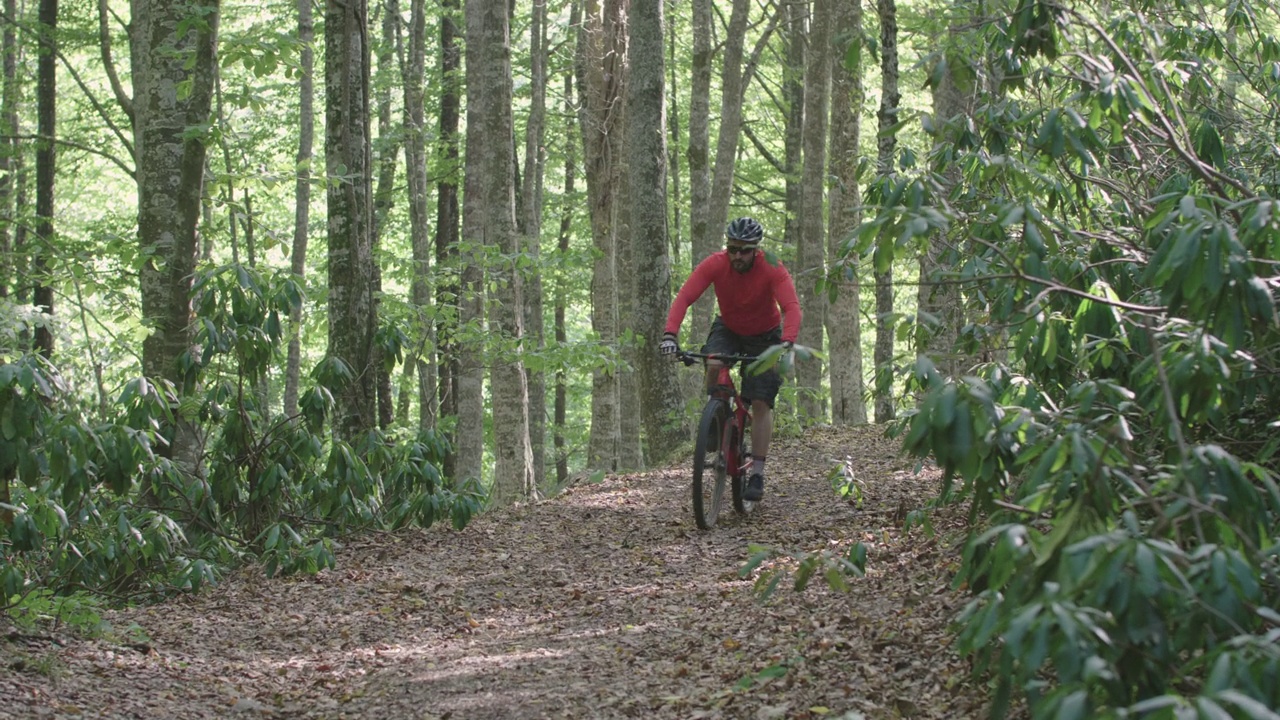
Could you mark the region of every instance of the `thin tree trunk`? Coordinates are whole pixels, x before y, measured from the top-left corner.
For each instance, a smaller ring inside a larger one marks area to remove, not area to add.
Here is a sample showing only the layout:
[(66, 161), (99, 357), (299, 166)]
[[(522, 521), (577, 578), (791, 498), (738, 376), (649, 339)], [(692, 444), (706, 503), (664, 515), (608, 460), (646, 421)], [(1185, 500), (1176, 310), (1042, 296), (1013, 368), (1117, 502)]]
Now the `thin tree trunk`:
[[(803, 195), (802, 169), (805, 109), (805, 86), (804, 82), (808, 16), (808, 6), (803, 3), (789, 3), (786, 7), (788, 22), (786, 37), (786, 69), (784, 74), (783, 91), (787, 101), (784, 137), (785, 186), (787, 215), (783, 233), (783, 244), (790, 246), (800, 245)], [(806, 306), (805, 315), (811, 314)]]
[(336, 437), (349, 443), (376, 427), (377, 416), (374, 338), (377, 322), (374, 294), (373, 219), (369, 130), (369, 61), (367, 1), (363, 0), (327, 0), (325, 23), (326, 89), (326, 163), (328, 176), (336, 181), (328, 185), (328, 353), (348, 366), (352, 376), (336, 394), (338, 405), (335, 423)]
[[(5, 23), (0, 37), (0, 63), (3, 75), (0, 87), (0, 298), (9, 297), (13, 269), (11, 259), (14, 248), (13, 235), (16, 182), (15, 178), (20, 162), (18, 153), (21, 147), (16, 138), (19, 134), (18, 107), (20, 86), (17, 75), (19, 48), (13, 23)], [(16, 0), (4, 0), (4, 11), (9, 18), (16, 17)], [(7, 494), (7, 483), (3, 489)]]
[[(616, 260), (616, 204), (618, 181), (617, 168), (621, 148), (618, 127), (626, 70), (622, 0), (605, 0), (603, 6), (595, 6), (582, 23), (577, 65), (581, 90), (580, 121), (585, 142), (585, 172), (594, 246), (597, 252), (592, 277), (592, 325), (602, 349), (613, 353), (617, 348), (618, 326)], [(618, 378), (611, 369), (598, 367), (593, 372), (591, 428), (588, 449), (588, 466), (593, 469), (611, 471), (617, 469), (620, 439)]]
[[(801, 236), (797, 254), (796, 284), (805, 315), (812, 320), (802, 327), (800, 338), (802, 344), (822, 351), (826, 302), (826, 294), (818, 291), (815, 282), (823, 275), (826, 239), (824, 232), (824, 210), (826, 171), (826, 146), (828, 131), (828, 87), (830, 75), (832, 0), (814, 0), (805, 79)], [(798, 406), (804, 423), (823, 423), (826, 419), (826, 410), (821, 388), (822, 364), (815, 359), (799, 365), (797, 369)]]
[[(301, 285), (305, 282), (306, 260), (308, 244), (311, 188), (311, 165), (313, 158), (314, 128), (314, 24), (311, 0), (297, 0), (298, 32), (300, 46), (299, 111), (299, 138), (296, 159), (297, 177), (295, 185), (295, 221), (290, 260), (291, 272), (295, 281)], [(301, 350), (300, 337), (302, 310), (301, 305), (290, 311), (290, 338), (287, 357), (284, 407), (285, 417), (293, 417), (297, 414), (301, 369)]]
[(491, 503), (498, 507), (535, 495), (535, 489), (528, 421), (528, 388), (520, 347), (523, 331), (521, 274), (514, 260), (520, 251), (515, 219), (514, 176), (515, 167), (509, 22), (506, 6), (484, 0), (468, 0), (466, 7), (467, 145), (463, 216), (465, 236), (476, 243), (492, 247), (505, 260), (496, 270), (499, 277), (489, 312), (489, 329), (499, 354), (491, 367), (495, 467)]
[(835, 425), (866, 424), (859, 304), (861, 290), (856, 253), (845, 251), (845, 244), (861, 221), (861, 195), (857, 180), (861, 110), (864, 98), (861, 52), (855, 54), (853, 67), (847, 67), (835, 60), (845, 57), (849, 43), (857, 42), (862, 33), (862, 8), (857, 2), (838, 5), (834, 25), (835, 38), (844, 38), (844, 45), (837, 45), (833, 59), (830, 164), (831, 187), (829, 197), (828, 282), (837, 284), (838, 294), (828, 309), (827, 322), (832, 420)]
[[(373, 92), (378, 122), (378, 136), (377, 181), (374, 193), (374, 208), (371, 245), (372, 249), (372, 288), (374, 293), (375, 317), (382, 317), (378, 309), (381, 303), (382, 285), (381, 257), (382, 231), (397, 196), (396, 175), (403, 134), (392, 118), (391, 70), (396, 50), (399, 44), (399, 0), (383, 0), (381, 11), (381, 39), (377, 46), (376, 62), (379, 79)], [(378, 426), (387, 430), (394, 420), (394, 412), (390, 369), (384, 361), (383, 347), (375, 342), (373, 347)]]
[[(667, 159), (671, 201), (670, 228), (668, 240), (669, 253), (673, 267), (679, 265), (683, 240), (680, 208), (683, 208), (680, 162), (681, 133), (679, 116), (677, 63), (671, 62), (668, 66), (670, 70), (668, 82), (670, 86), (667, 102), (667, 139), (668, 154)], [(667, 23), (669, 53), (672, 58), (676, 57), (677, 24), (674, 19)]]
[[(441, 311), (436, 330), (439, 381), (437, 388), (439, 404), (438, 417), (459, 419), (452, 437), (451, 449), (444, 458), (443, 471), (447, 477), (458, 477), (458, 457), (462, 419), (458, 400), (462, 366), (453, 337), (463, 318), (463, 310), (459, 252), (460, 218), (458, 203), (458, 177), (460, 106), (460, 50), (455, 19), (459, 9), (458, 0), (441, 0), (442, 12), (439, 28), (441, 87), (437, 165), (444, 168), (436, 189), (436, 266), (442, 271), (442, 279), (437, 286), (437, 307)], [(483, 430), (482, 386), (469, 387), (475, 394), (467, 409), (474, 414), (467, 417), (467, 427), (473, 430), (477, 422)], [(483, 314), (470, 305), (467, 310), (479, 321)], [(483, 437), (476, 438), (479, 455), (483, 454)], [(470, 457), (477, 469), (480, 461)], [(476, 451), (469, 445), (468, 452)]]
[(659, 355), (656, 347), (662, 337), (667, 305), (671, 294), (670, 263), (667, 256), (666, 153), (664, 130), (664, 61), (662, 49), (663, 4), (638, 2), (631, 7), (631, 65), (628, 86), (628, 160), (633, 249), (632, 272), (627, 273), (635, 278), (635, 305), (636, 329), (643, 339), (637, 361), (640, 377), (639, 387), (648, 454), (653, 460), (665, 460), (688, 438), (681, 423), (682, 396), (675, 365)]
[[(691, 248), (689, 268), (694, 268), (708, 255), (715, 252), (720, 243), (723, 217), (713, 216), (710, 153), (710, 94), (713, 60), (712, 31), (712, 0), (692, 0), (692, 22), (693, 52), (691, 65), (688, 155), (690, 182), (690, 228)], [(700, 344), (709, 330), (715, 301), (711, 294), (707, 294), (692, 306), (690, 313), (690, 342)], [(737, 44), (737, 55), (740, 60), (742, 40), (740, 36), (736, 40), (730, 39), (730, 44)], [(689, 373), (691, 383), (703, 384), (701, 378), (692, 378), (696, 373)]]
[[(404, 75), (405, 151), (407, 186), (413, 268), (411, 286), (411, 300), (416, 310), (416, 349), (406, 363), (405, 376), (417, 375), (418, 429), (423, 432), (436, 424), (434, 392), (434, 365), (431, 361), (434, 334), (428, 314), (431, 303), (430, 265), (431, 261), (430, 232), (428, 225), (428, 194), (425, 105), (424, 89), (426, 29), (426, 0), (411, 0), (407, 61)], [(400, 412), (402, 418), (408, 419), (409, 393), (401, 393)]]
[[(616, 130), (623, 138), (617, 199), (615, 203), (617, 233), (616, 238), (617, 298), (620, 339), (638, 330), (637, 304), (635, 300), (637, 280), (632, 272), (635, 236), (631, 198), (633, 178), (629, 154), (630, 114), (626, 109), (629, 102), (624, 98), (622, 123)], [(619, 422), (618, 467), (625, 470), (642, 469), (644, 465), (642, 438), (643, 428), (639, 379), (636, 375), (642, 349), (634, 344), (619, 342), (620, 350), (627, 367), (619, 372)], [(628, 81), (623, 93), (630, 93), (632, 81)]]
[[(881, 101), (878, 115), (879, 135), (877, 165), (879, 174), (886, 175), (892, 173), (897, 137), (888, 129), (896, 122), (899, 105), (896, 0), (878, 0), (878, 11), (881, 28), (880, 39), (882, 80)], [(874, 417), (876, 423), (889, 422), (896, 414), (892, 392), (894, 343), (892, 318), (893, 310), (893, 275), (890, 267), (886, 272), (875, 274), (877, 325), (874, 359), (875, 364)]]
[[(569, 251), (576, 186), (576, 140), (572, 120), (566, 120), (564, 137), (569, 139), (565, 141), (564, 156), (564, 197), (558, 234), (557, 251), (561, 263), (565, 262)], [(567, 379), (564, 367), (559, 365), (555, 374), (555, 390), (553, 430), (557, 487), (562, 487), (568, 479), (568, 453), (565, 436), (567, 417)], [(558, 274), (555, 301), (554, 331), (557, 347), (562, 347), (567, 343), (566, 310), (568, 303), (567, 281), (564, 274)], [(571, 117), (574, 104), (573, 79), (571, 73), (565, 76), (565, 118)], [(575, 2), (571, 11), (571, 27), (577, 23), (579, 4)]]
[(39, 9), (41, 50), (38, 60), (37, 121), (39, 139), (36, 145), (36, 225), (37, 247), (33, 250), (32, 277), (34, 282), (33, 305), (45, 318), (34, 330), (34, 349), (47, 359), (52, 357), (54, 346), (52, 323), (54, 312), (53, 290), (49, 282), (49, 261), (53, 246), (53, 218), (56, 164), (56, 40), (58, 5), (57, 0), (40, 0)]
[[(544, 296), (540, 269), (543, 188), (545, 169), (544, 130), (545, 126), (547, 85), (545, 32), (547, 11), (546, 0), (534, 0), (530, 26), (530, 109), (526, 125), (524, 182), (519, 220), (524, 249), (535, 272), (525, 274), (524, 319), (526, 342), (538, 352), (546, 348), (543, 320)], [(529, 399), (529, 430), (536, 488), (544, 488), (546, 476), (546, 373), (539, 369), (528, 371)]]

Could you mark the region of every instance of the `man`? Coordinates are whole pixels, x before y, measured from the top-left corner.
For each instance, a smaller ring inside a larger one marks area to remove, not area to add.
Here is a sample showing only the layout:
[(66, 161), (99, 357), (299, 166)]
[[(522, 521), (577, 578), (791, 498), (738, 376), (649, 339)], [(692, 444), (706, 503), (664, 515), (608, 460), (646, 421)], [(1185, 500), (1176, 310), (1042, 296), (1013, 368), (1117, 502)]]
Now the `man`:
[[(765, 232), (760, 223), (749, 216), (730, 221), (726, 229), (726, 249), (709, 256), (698, 265), (679, 291), (670, 308), (660, 349), (662, 355), (673, 356), (679, 351), (677, 335), (689, 306), (698, 300), (708, 287), (714, 286), (719, 311), (703, 348), (703, 353), (758, 355), (779, 342), (789, 350), (798, 337), (802, 316), (793, 280), (782, 264), (769, 264), (759, 246)], [(749, 501), (759, 501), (763, 494), (766, 461), (772, 434), (772, 410), (782, 379), (774, 368), (763, 374), (743, 376), (741, 396), (751, 402), (753, 425), (751, 434), (753, 462), (744, 498)], [(712, 385), (722, 363), (708, 361), (708, 386)]]

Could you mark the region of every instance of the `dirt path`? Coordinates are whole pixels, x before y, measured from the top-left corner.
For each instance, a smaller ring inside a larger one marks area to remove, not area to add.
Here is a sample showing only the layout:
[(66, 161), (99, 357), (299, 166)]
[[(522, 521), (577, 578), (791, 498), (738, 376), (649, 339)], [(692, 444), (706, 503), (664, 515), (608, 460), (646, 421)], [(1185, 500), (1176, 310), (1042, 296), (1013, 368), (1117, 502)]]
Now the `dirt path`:
[[(462, 533), (444, 529), (372, 537), (342, 549), (339, 569), (313, 577), (269, 580), (247, 571), (200, 595), (149, 608), (111, 613), (112, 637), (91, 641), (12, 636), (0, 642), (0, 717), (212, 718), (217, 717), (340, 718), (962, 718), (983, 716), (983, 698), (951, 651), (945, 627), (966, 599), (947, 590), (946, 569), (957, 560), (951, 519), (935, 516), (936, 537), (901, 531), (903, 514), (931, 497), (931, 481), (913, 475), (876, 429), (820, 430), (776, 442), (767, 496), (755, 515), (702, 533), (693, 526), (685, 474), (677, 469), (614, 477), (572, 489), (558, 498), (482, 516)], [(785, 584), (765, 603), (739, 575), (753, 543), (793, 551), (841, 551), (856, 540), (869, 545), (868, 575), (837, 594), (818, 581), (802, 594)], [(846, 455), (867, 492), (861, 509), (837, 498), (825, 474)]]

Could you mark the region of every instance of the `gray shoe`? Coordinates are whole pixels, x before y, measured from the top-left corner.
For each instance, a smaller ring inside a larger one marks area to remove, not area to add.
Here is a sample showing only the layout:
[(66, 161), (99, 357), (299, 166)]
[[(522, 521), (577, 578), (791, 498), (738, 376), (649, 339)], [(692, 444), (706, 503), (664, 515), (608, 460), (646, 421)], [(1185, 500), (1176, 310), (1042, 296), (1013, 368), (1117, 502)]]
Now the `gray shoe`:
[(743, 496), (746, 501), (752, 502), (756, 502), (762, 499), (764, 486), (764, 476), (760, 473), (753, 473), (749, 479)]

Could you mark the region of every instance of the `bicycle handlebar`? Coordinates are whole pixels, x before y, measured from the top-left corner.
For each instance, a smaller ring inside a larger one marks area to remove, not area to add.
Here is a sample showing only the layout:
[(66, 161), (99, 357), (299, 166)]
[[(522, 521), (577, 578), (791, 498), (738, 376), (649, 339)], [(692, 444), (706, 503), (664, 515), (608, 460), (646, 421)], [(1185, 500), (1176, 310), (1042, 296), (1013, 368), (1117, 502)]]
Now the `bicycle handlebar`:
[(684, 361), (686, 365), (692, 365), (695, 360), (702, 359), (712, 359), (721, 361), (731, 365), (741, 362), (754, 362), (759, 359), (758, 356), (746, 355), (730, 355), (711, 353), (702, 353), (682, 350), (675, 353), (675, 358)]

